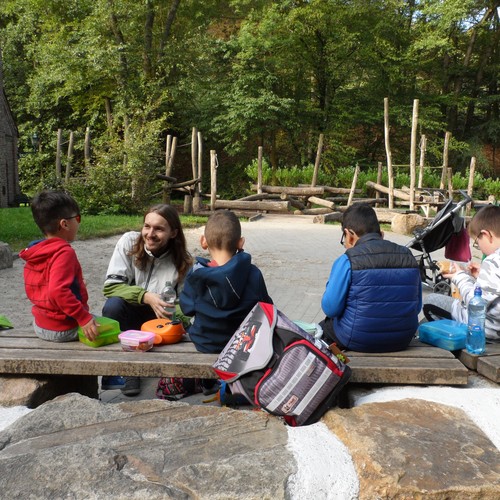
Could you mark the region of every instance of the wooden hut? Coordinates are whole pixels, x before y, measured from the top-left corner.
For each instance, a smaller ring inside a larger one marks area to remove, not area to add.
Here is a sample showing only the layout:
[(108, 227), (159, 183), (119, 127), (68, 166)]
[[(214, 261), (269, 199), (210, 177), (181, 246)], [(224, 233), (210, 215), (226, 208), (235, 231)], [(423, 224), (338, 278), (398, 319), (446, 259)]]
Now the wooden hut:
[(1, 51), (0, 47), (0, 208), (17, 205), (20, 197), (20, 192), (18, 168), (18, 130), (4, 90)]

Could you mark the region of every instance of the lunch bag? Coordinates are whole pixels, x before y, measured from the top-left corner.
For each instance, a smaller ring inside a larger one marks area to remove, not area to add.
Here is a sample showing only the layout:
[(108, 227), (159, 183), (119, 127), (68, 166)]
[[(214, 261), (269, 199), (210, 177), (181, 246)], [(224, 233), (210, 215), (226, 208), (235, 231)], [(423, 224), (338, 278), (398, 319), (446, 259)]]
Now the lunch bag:
[(327, 344), (311, 335), (290, 320), (273, 305), (259, 302), (250, 312), (222, 351), (213, 367), (219, 377), (234, 396), (243, 397), (250, 403), (284, 419), (287, 424), (294, 426), (306, 425), (316, 422), (330, 408), (336, 405), (339, 393), (350, 377), (351, 370), (340, 358), (344, 356), (338, 351), (338, 356), (329, 350)]

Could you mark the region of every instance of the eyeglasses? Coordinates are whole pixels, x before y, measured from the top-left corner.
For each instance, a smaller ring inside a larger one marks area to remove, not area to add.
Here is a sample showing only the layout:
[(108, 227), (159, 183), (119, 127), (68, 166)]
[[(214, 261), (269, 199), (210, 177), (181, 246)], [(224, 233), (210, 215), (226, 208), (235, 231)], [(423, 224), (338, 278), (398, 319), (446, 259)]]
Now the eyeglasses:
[(81, 214), (77, 214), (77, 215), (71, 217), (67, 217), (66, 220), (69, 220), (74, 218), (79, 223), (81, 223)]
[(481, 236), (483, 232), (483, 230), (481, 230), (475, 239), (472, 246), (476, 249), (479, 249), (479, 245), (478, 241)]
[(345, 233), (346, 229), (350, 234), (353, 234), (353, 231), (349, 229), (343, 228), (342, 231), (342, 235), (340, 241), (341, 246), (344, 246), (345, 238)]

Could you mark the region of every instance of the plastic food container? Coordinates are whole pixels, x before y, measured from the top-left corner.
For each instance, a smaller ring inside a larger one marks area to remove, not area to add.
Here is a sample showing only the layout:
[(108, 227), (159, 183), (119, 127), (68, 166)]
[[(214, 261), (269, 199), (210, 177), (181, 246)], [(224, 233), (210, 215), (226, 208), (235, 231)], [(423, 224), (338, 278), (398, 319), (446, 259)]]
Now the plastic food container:
[(151, 332), (155, 335), (154, 342), (155, 345), (172, 344), (180, 341), (185, 333), (185, 331), (181, 321), (174, 321), (163, 319), (155, 319), (143, 323), (141, 327), (141, 331)]
[(467, 329), (467, 325), (452, 320), (442, 319), (421, 324), (418, 329), (419, 335), (419, 339), (423, 342), (451, 351), (463, 349), (465, 348)]
[(118, 337), (121, 343), (122, 349), (125, 351), (135, 351), (144, 352), (152, 349), (154, 341), (155, 336), (153, 333), (136, 330), (127, 330), (127, 331), (120, 333)]
[(93, 341), (88, 340), (85, 336), (81, 327), (79, 327), (78, 332), (79, 341), (94, 348), (120, 342), (118, 337), (121, 331), (119, 323), (115, 320), (105, 317), (96, 317), (94, 318), (98, 326), (99, 336)]

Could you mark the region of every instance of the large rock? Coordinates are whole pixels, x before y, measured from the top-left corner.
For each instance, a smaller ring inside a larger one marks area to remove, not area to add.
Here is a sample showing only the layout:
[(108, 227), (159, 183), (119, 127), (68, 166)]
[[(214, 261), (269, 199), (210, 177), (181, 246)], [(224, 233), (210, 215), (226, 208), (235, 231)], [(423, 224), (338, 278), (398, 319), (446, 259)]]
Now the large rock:
[(0, 242), (0, 269), (4, 269), (8, 268), (13, 267), (13, 255), (11, 250), (8, 244), (3, 242)]
[(447, 406), (421, 400), (408, 399), (399, 401), (366, 404), (349, 410), (337, 410), (328, 412), (323, 419), (326, 424), (346, 445), (354, 461), (360, 482), (360, 499), (398, 498), (403, 499), (425, 498), (440, 499), (486, 499), (497, 500), (500, 496), (500, 453), (479, 428), (460, 410)]
[(280, 421), (261, 412), (237, 411), (211, 406), (198, 406), (154, 400), (115, 404), (106, 404), (73, 393), (46, 403), (14, 423), (0, 434), (0, 488), (2, 498), (9, 498), (184, 499), (191, 498), (208, 499), (285, 499), (287, 478), (297, 470), (291, 451), (287, 450), (287, 429)]
[(48, 376), (27, 376), (5, 375), (0, 377), (0, 406), (6, 407), (15, 406), (26, 406), (29, 408), (34, 408), (60, 395), (75, 392), (94, 398), (98, 398), (98, 384), (97, 377), (72, 375)]
[(391, 231), (400, 234), (408, 235), (413, 236), (413, 234), (416, 229), (420, 229), (426, 227), (427, 223), (425, 218), (417, 214), (397, 214), (392, 218), (391, 225)]

